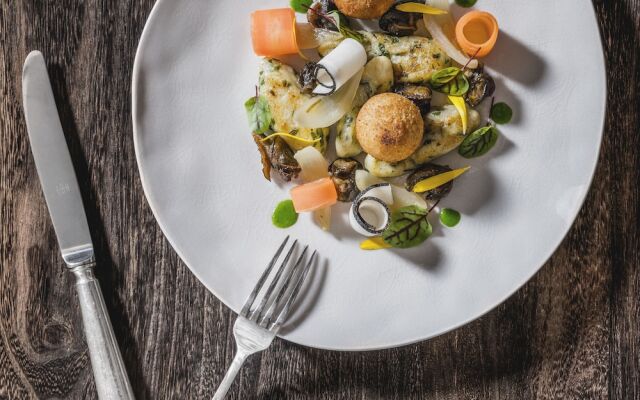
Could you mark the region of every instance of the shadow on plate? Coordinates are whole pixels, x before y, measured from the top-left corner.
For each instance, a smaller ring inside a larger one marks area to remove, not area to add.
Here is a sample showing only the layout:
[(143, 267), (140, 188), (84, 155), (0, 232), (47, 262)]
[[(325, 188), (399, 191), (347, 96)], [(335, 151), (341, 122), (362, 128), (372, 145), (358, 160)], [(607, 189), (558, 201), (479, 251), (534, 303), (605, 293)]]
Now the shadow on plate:
[(442, 268), (444, 254), (440, 249), (433, 241), (434, 237), (444, 236), (441, 228), (435, 217), (430, 217), (434, 232), (430, 238), (422, 244), (413, 248), (407, 249), (397, 249), (385, 250), (392, 252), (399, 257), (409, 261), (415, 266), (420, 267), (429, 272), (436, 272)]
[(542, 80), (546, 72), (547, 66), (546, 61), (535, 52), (524, 44), (506, 32), (501, 31), (495, 49), (486, 59), (486, 64), (496, 71), (507, 77), (527, 86), (534, 86)]
[(296, 329), (299, 325), (311, 312), (315, 304), (317, 304), (323, 291), (322, 290), (325, 283), (328, 270), (329, 260), (320, 256), (316, 259), (308, 277), (301, 290), (298, 299), (292, 307), (290, 316), (280, 330), (279, 335), (284, 335)]
[[(504, 82), (504, 80), (498, 77), (494, 77), (496, 84), (495, 101), (496, 103), (503, 102), (509, 105), (513, 111), (513, 117), (507, 126), (519, 125), (523, 119), (524, 111), (522, 107), (520, 99), (512, 92)], [(486, 99), (484, 103), (490, 104), (490, 99)], [(487, 104), (487, 116), (489, 112), (489, 107)]]

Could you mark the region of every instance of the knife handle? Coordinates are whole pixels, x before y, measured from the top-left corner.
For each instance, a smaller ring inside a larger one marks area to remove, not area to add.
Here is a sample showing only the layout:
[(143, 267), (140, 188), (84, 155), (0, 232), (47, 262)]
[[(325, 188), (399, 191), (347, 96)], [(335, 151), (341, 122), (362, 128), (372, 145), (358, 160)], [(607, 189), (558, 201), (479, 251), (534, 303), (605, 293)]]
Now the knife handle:
[(69, 268), (76, 277), (76, 287), (82, 315), (84, 330), (99, 399), (103, 400), (110, 399), (134, 399), (133, 393), (115, 337), (98, 282), (94, 275), (93, 269), (95, 262), (85, 264)]

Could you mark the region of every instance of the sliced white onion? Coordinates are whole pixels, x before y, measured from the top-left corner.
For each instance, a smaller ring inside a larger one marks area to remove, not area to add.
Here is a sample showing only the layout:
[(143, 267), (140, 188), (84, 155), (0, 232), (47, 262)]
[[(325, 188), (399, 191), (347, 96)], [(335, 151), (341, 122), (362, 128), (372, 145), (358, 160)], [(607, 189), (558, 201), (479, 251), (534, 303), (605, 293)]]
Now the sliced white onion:
[(331, 224), (331, 207), (327, 207), (313, 211), (313, 220), (325, 231), (329, 231)]
[(352, 109), (352, 104), (361, 80), (364, 68), (361, 68), (343, 87), (331, 95), (327, 96), (318, 96), (310, 98), (301, 104), (296, 110), (293, 117), (294, 121), (298, 128), (306, 128), (313, 129), (330, 127), (337, 122), (348, 112)]
[(385, 182), (372, 185), (366, 188), (359, 193), (358, 197), (375, 197), (381, 200), (386, 204), (390, 206), (394, 204), (392, 185)]
[(360, 170), (356, 170), (355, 176), (355, 180), (357, 188), (362, 191), (371, 186), (376, 184), (383, 183), (387, 183), (382, 179), (377, 177), (365, 170)]
[[(296, 152), (294, 156), (301, 168), (301, 172), (300, 176), (304, 183), (310, 182), (327, 177), (329, 176), (328, 169), (328, 163), (325, 157), (315, 147), (309, 146)], [(331, 207), (327, 207), (313, 211), (313, 220), (325, 231), (329, 230), (331, 222)]]
[[(391, 184), (390, 187), (392, 191), (393, 203), (391, 209), (394, 210), (404, 207), (414, 205), (424, 209), (428, 208), (426, 200), (421, 196), (419, 194), (408, 191), (400, 186)], [(355, 177), (356, 185), (359, 190), (363, 191), (374, 185), (382, 183), (387, 183), (382, 179), (377, 177), (365, 170), (357, 170)]]
[(352, 205), (349, 214), (350, 224), (354, 230), (362, 235), (369, 237), (377, 236), (383, 233), (389, 225), (391, 217), (389, 209), (385, 202), (376, 197), (363, 196), (356, 199)]
[(326, 159), (319, 150), (312, 146), (308, 146), (298, 151), (294, 154), (294, 157), (298, 162), (301, 168), (301, 179), (306, 183), (330, 176), (329, 175), (328, 170), (329, 165)]
[[(323, 84), (315, 87), (313, 94), (326, 95), (332, 92), (332, 90), (338, 90), (343, 86), (364, 67), (367, 62), (367, 54), (365, 48), (358, 41), (348, 38), (341, 42), (338, 46), (317, 63), (327, 69), (320, 69), (317, 76), (318, 81)], [(335, 88), (332, 87), (335, 82)]]
[[(435, 16), (427, 14), (423, 14), (423, 18), (425, 26), (433, 38), (447, 55), (461, 65), (469, 63), (467, 67), (473, 69), (478, 68), (478, 61), (475, 59), (469, 62), (470, 57), (466, 56), (456, 45), (451, 31), (455, 25), (451, 17), (449, 2), (448, 0), (427, 0), (426, 4), (449, 11), (449, 14)], [(449, 36), (447, 33), (449, 30)]]
[(392, 185), (392, 189), (394, 202), (393, 205), (392, 210), (397, 210), (397, 209), (409, 206), (416, 206), (423, 209), (427, 209), (428, 207), (426, 200), (423, 197), (416, 193), (408, 191), (402, 187), (396, 185)]

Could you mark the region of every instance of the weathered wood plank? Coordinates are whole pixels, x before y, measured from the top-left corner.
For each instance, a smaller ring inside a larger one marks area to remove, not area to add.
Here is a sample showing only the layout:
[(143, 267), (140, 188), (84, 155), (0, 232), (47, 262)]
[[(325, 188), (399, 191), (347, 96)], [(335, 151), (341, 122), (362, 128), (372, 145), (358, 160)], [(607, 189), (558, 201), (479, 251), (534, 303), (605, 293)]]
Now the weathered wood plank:
[[(104, 0), (60, 1), (15, 0), (0, 3), (0, 323), (0, 399), (47, 398), (96, 398), (71, 277), (64, 271), (29, 150), (21, 104), (20, 78), (22, 61), (30, 49), (42, 49), (49, 62), (54, 88), (85, 202), (100, 265), (98, 274), (137, 398), (209, 398), (231, 360), (234, 347), (231, 332), (233, 315), (189, 273), (164, 239), (146, 203), (138, 177), (131, 134), (130, 81), (136, 44), (154, 1), (114, 2)], [(577, 222), (556, 254), (534, 279), (494, 311), (467, 326), (430, 341), (398, 349), (363, 353), (340, 353), (308, 349), (279, 340), (267, 352), (249, 362), (229, 396), (233, 399), (511, 399), (515, 398), (572, 399), (595, 398), (640, 399), (640, 259), (638, 227), (640, 200), (639, 120), (640, 98), (640, 0), (609, 1), (595, 0), (609, 64), (609, 105), (605, 139), (594, 185)]]

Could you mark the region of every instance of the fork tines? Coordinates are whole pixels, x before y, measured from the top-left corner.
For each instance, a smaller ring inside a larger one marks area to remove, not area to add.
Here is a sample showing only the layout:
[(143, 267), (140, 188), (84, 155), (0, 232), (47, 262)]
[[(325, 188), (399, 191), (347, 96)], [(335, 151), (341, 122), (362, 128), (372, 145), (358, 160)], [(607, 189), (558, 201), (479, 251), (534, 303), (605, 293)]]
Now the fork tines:
[(302, 287), (316, 256), (315, 250), (305, 263), (305, 258), (309, 246), (304, 247), (293, 266), (289, 266), (289, 261), (298, 247), (298, 240), (294, 241), (277, 269), (266, 290), (261, 296), (258, 307), (251, 309), (262, 288), (267, 281), (277, 261), (287, 244), (290, 236), (287, 236), (266, 268), (241, 310), (240, 315), (254, 322), (263, 328), (270, 330), (277, 330), (285, 321)]

